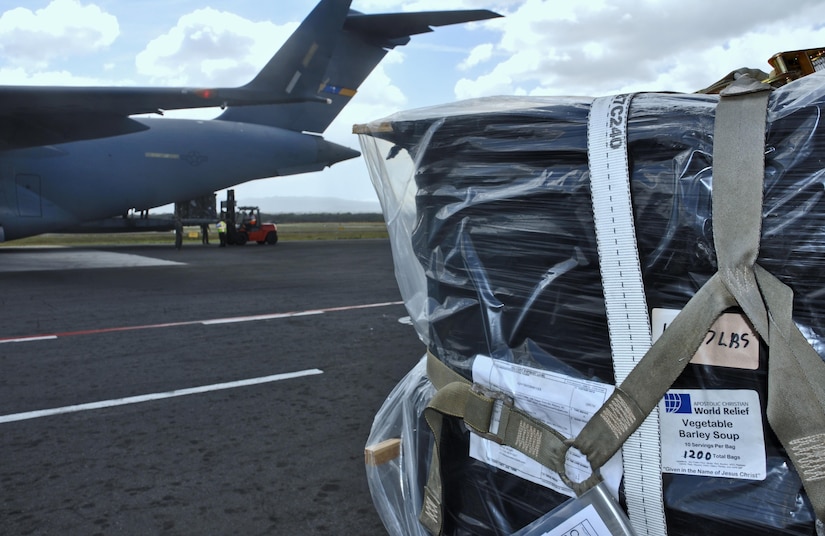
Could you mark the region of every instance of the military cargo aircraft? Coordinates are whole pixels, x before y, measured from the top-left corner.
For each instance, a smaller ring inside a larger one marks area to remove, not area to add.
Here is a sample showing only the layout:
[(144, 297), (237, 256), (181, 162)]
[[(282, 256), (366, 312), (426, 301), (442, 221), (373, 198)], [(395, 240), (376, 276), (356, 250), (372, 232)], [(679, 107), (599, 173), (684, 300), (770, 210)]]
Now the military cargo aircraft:
[[(350, 100), (363, 81), (391, 48), (409, 43), (411, 35), (432, 31), (432, 27), (487, 19), (500, 16), (488, 10), (470, 10), (366, 15), (350, 9), (351, 0), (321, 0), (252, 82), (237, 88), (161, 88), (0, 86), (0, 242), (56, 231), (136, 211), (194, 199), (250, 180), (315, 171), (360, 155), (359, 151), (324, 140), (321, 134)], [(164, 110), (201, 108), (220, 107), (225, 111), (211, 121), (136, 116), (143, 114), (162, 114)]]

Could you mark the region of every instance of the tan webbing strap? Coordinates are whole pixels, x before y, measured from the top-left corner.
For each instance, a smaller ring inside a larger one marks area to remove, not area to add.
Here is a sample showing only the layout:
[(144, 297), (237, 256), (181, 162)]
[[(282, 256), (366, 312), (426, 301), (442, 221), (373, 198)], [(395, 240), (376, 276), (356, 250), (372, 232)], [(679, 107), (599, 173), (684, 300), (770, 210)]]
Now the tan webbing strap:
[(798, 472), (818, 519), (825, 520), (825, 364), (808, 342), (791, 319), (793, 308), (793, 293), (789, 287), (757, 265), (756, 270), (756, 279), (768, 306), (770, 326), (770, 352), (768, 358), (768, 421)]
[(819, 520), (825, 519), (825, 364), (791, 320), (793, 295), (791, 289), (757, 265), (756, 278), (769, 309), (770, 349), (768, 367), (768, 397), (767, 412), (770, 425), (784, 447), (801, 478), (805, 490)]
[[(768, 374), (768, 422), (785, 448), (799, 474), (819, 519), (825, 518), (825, 365), (792, 321), (793, 291), (756, 263), (761, 225), (762, 180), (764, 176), (764, 128), (727, 128), (765, 115), (758, 99), (743, 99), (737, 110), (721, 105), (717, 111), (717, 128), (714, 133), (714, 184), (713, 189), (714, 233), (720, 273), (728, 288), (769, 347)], [(755, 81), (748, 86), (733, 85), (721, 95), (733, 90), (740, 96), (765, 86)], [(720, 203), (726, 203), (717, 214), (717, 195)]]
[[(563, 474), (564, 456), (569, 447), (565, 447), (566, 438), (557, 431), (514, 406), (512, 399), (500, 393), (494, 392), (470, 382), (450, 369), (432, 354), (428, 353), (427, 371), (440, 381), (448, 380), (452, 376), (454, 380), (440, 387), (434, 382), (438, 392), (429, 403), (428, 409), (434, 409), (440, 414), (463, 418), (466, 425), (476, 434), (503, 445), (510, 446), (545, 466)], [(491, 431), (495, 411), (497, 426)]]
[(767, 315), (763, 301), (757, 289), (753, 268), (757, 259), (761, 234), (766, 112), (771, 87), (751, 79), (741, 78), (721, 93), (721, 99), (716, 111), (714, 136), (712, 205), (713, 211), (713, 234), (719, 273), (723, 282), (750, 320), (759, 334), (767, 341)]
[(428, 351), (426, 364), (427, 372), (427, 377), (438, 391), (449, 383), (458, 382), (462, 382), (470, 385), (471, 382), (438, 359), (432, 352)]
[[(512, 447), (566, 478), (563, 468), (567, 447), (563, 436), (548, 426), (515, 407), (507, 397), (472, 384), (428, 352), (427, 366), (428, 376), (437, 390), (424, 412), (425, 418), (433, 433), (435, 439), (427, 483), (425, 487), (420, 521), (431, 534), (441, 535), (443, 530), (443, 488), (440, 466), (440, 445), (443, 416), (460, 417), (474, 433), (498, 443)], [(587, 489), (598, 482), (599, 475), (596, 471), (593, 477), (586, 482)], [(494, 410), (497, 416), (497, 428), (491, 431)], [(567, 483), (578, 493), (585, 489), (578, 490), (579, 484)]]
[[(428, 351), (427, 358), (427, 375), (431, 382), (437, 390), (436, 394), (424, 410), (425, 419), (433, 434), (434, 439), (427, 482), (425, 486), (422, 501), (422, 508), (418, 519), (430, 533), (439, 536), (443, 533), (443, 485), (440, 466), (440, 448), (444, 411), (452, 415), (463, 412), (462, 402), (460, 395), (453, 395), (452, 391), (459, 391), (463, 388), (469, 392), (470, 382), (444, 364)], [(442, 392), (449, 393), (449, 398), (446, 394), (439, 397)], [(456, 386), (447, 391), (447, 386)], [(448, 403), (455, 407), (445, 407)]]

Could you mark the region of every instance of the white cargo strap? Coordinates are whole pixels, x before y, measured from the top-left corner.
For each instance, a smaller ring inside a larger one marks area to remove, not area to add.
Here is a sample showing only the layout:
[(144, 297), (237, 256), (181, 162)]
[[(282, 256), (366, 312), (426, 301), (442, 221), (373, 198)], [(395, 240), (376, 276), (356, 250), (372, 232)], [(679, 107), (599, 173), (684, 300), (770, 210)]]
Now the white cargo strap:
[[(588, 128), (588, 156), (591, 192), (599, 259), (616, 384), (621, 384), (651, 346), (651, 330), (642, 277), (632, 209), (627, 150), (627, 122), (632, 95), (618, 95), (594, 99), (590, 109)], [(667, 535), (662, 492), (659, 416), (657, 407), (623, 445), (624, 486), (629, 518), (634, 529), (640, 535), (662, 536)]]

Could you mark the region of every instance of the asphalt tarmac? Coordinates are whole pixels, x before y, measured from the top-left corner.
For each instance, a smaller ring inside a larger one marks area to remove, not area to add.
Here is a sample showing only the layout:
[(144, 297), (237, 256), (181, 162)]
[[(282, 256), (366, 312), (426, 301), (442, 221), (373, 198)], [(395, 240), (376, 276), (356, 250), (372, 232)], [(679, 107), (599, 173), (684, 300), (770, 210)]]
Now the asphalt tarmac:
[(386, 533), (374, 509), (366, 481), (363, 450), (375, 414), (389, 392), (425, 351), (411, 326), (398, 321), (406, 315), (395, 280), (389, 244), (386, 240), (282, 242), (275, 246), (216, 247), (199, 245), (96, 248), (0, 248), (0, 302), (4, 311), (0, 334), (0, 534), (152, 535), (257, 534), (368, 535)]

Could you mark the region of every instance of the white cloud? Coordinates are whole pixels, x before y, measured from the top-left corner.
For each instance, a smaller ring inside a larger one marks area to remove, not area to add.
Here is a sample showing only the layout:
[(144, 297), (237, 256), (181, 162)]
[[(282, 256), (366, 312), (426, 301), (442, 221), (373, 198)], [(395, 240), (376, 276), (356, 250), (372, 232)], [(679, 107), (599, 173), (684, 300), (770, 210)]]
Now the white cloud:
[[(766, 0), (754, 0), (744, 10), (741, 5), (699, 0), (687, 4), (658, 0), (607, 0), (596, 2), (525, 0), (514, 11), (486, 28), (502, 33), (490, 54), (499, 63), (485, 62), (485, 71), (474, 70), (474, 77), (468, 76), (457, 82), (455, 92), (457, 99), (496, 94), (597, 95), (633, 90), (694, 91), (706, 86), (738, 67), (753, 67), (768, 71), (767, 59), (776, 52), (825, 45), (825, 31), (818, 27), (823, 2), (811, 0), (798, 1), (793, 10)], [(472, 53), (465, 60), (466, 65), (475, 64)]]
[(234, 86), (248, 82), (266, 63), (296, 27), (297, 22), (279, 26), (269, 22), (253, 22), (231, 13), (205, 8), (183, 16), (171, 30), (150, 42), (142, 52), (137, 55), (136, 64), (138, 72), (149, 77), (157, 84), (168, 85), (211, 85)]
[(119, 34), (119, 26), (116, 18), (93, 4), (83, 5), (79, 0), (53, 0), (44, 8), (34, 11), (24, 8), (16, 8), (0, 14), (0, 51), (8, 62), (30, 68), (46, 68), (55, 58), (63, 58), (90, 53), (111, 45)]
[(486, 44), (479, 45), (473, 48), (468, 57), (459, 64), (459, 70), (466, 70), (490, 60), (493, 54), (494, 45), (490, 43), (484, 43)]
[(0, 80), (7, 85), (33, 85), (37, 86), (44, 85), (73, 86), (93, 86), (110, 84), (111, 82), (96, 78), (77, 76), (66, 70), (45, 70), (32, 73), (25, 69), (20, 67), (12, 67), (8, 68), (0, 68)]
[(373, 13), (397, 11), (434, 11), (468, 9), (489, 9), (495, 11), (507, 10), (508, 6), (519, 6), (523, 0), (478, 0), (354, 0), (351, 8), (367, 13)]

